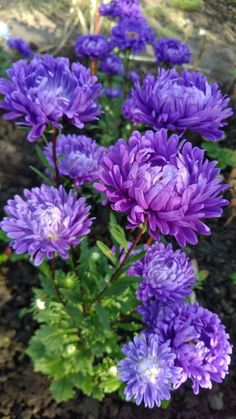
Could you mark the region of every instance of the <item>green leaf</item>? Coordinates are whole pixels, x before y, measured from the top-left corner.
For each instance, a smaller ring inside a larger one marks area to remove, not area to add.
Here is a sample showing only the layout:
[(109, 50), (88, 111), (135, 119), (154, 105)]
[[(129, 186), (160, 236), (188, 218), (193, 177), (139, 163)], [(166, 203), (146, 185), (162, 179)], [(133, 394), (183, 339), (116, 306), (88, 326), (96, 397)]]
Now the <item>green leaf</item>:
[(236, 272), (234, 272), (231, 276), (232, 281), (235, 286), (236, 284)]
[(53, 381), (50, 386), (50, 390), (52, 394), (52, 395), (57, 402), (60, 402), (68, 400), (74, 396), (75, 392), (74, 388), (73, 387), (73, 382), (71, 379), (67, 378), (61, 378), (63, 379), (55, 380)]
[(95, 306), (96, 312), (97, 314), (100, 321), (100, 322), (105, 329), (109, 329), (110, 326), (109, 313), (107, 310), (98, 303), (97, 302)]
[(41, 178), (42, 178), (45, 183), (51, 185), (53, 185), (53, 182), (45, 175), (33, 166), (30, 165), (29, 168), (34, 172)]
[(34, 361), (41, 358), (45, 355), (45, 348), (43, 344), (34, 336), (30, 339), (29, 346), (27, 350), (27, 353), (31, 358)]
[(102, 382), (102, 386), (103, 388), (106, 393), (111, 393), (117, 390), (118, 390), (121, 385), (121, 381), (120, 381), (114, 377), (109, 377), (111, 378), (108, 378)]
[(218, 161), (217, 165), (222, 169), (226, 169), (228, 167), (235, 167), (236, 165), (236, 150), (233, 150), (229, 148), (223, 147), (221, 147), (218, 143), (210, 142), (204, 142), (203, 141), (202, 146), (207, 152), (210, 157)]
[(114, 241), (116, 242), (124, 248), (127, 253), (128, 250), (128, 244), (126, 238), (125, 233), (122, 227), (117, 224), (110, 224), (110, 232)]
[(37, 155), (39, 159), (43, 166), (47, 168), (53, 173), (54, 171), (53, 167), (50, 165), (48, 161), (40, 147), (37, 144), (35, 147)]
[(109, 247), (102, 242), (101, 241), (97, 241), (96, 243), (98, 247), (101, 251), (108, 259), (112, 261), (112, 263), (116, 266), (118, 266), (118, 262), (116, 257), (115, 256), (109, 248)]
[(141, 278), (136, 276), (121, 276), (121, 277), (112, 283), (110, 285), (104, 293), (104, 296), (113, 296), (121, 294), (124, 290), (126, 290), (129, 286), (137, 284), (138, 280), (139, 282)]
[(125, 272), (133, 263), (141, 259), (145, 256), (146, 252), (147, 251), (140, 251), (140, 252), (134, 255), (131, 254), (128, 258), (126, 262), (122, 268), (122, 271), (120, 272)]
[(166, 409), (170, 406), (171, 400), (162, 400), (161, 404), (161, 408), (164, 409)]
[(4, 242), (5, 243), (9, 243), (10, 240), (4, 231), (0, 230), (0, 241)]

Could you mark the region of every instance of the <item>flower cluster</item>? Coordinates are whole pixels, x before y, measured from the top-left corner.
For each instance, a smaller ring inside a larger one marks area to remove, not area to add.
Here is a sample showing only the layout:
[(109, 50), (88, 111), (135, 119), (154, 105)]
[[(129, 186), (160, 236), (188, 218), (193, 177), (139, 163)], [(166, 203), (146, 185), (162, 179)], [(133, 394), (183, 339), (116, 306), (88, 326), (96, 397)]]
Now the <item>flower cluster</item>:
[(101, 85), (97, 82), (97, 78), (90, 75), (90, 70), (78, 63), (73, 63), (71, 67), (68, 59), (62, 57), (54, 58), (50, 55), (46, 55), (42, 58), (37, 55), (28, 63), (22, 60), (15, 62), (7, 73), (10, 79), (0, 78), (0, 92), (4, 97), (4, 101), (0, 104), (0, 108), (6, 110), (5, 119), (13, 120), (17, 120), (17, 124), (32, 127), (28, 135), (28, 140), (32, 142), (38, 139), (44, 132), (47, 126), (50, 125), (57, 129), (62, 128), (62, 118), (65, 117), (74, 125), (79, 128), (83, 128), (85, 123), (97, 119), (100, 113), (100, 108), (96, 101), (99, 97), (101, 93)]
[(166, 71), (162, 69), (158, 73), (157, 79), (153, 75), (149, 75), (144, 79), (143, 84), (137, 83), (131, 94), (136, 106), (141, 111), (141, 119), (143, 123), (150, 125), (155, 129), (164, 128), (181, 132), (188, 129), (214, 141), (220, 139), (224, 134), (221, 128), (226, 125), (225, 119), (232, 115), (232, 110), (228, 106), (229, 98), (223, 97), (217, 83), (209, 84), (206, 77), (197, 72), (191, 72), (184, 70), (181, 76), (174, 70)]
[(122, 61), (118, 56), (114, 54), (110, 54), (101, 61), (100, 66), (100, 70), (105, 73), (112, 75), (123, 75), (124, 73), (124, 66)]
[(101, 160), (100, 182), (95, 185), (97, 189), (105, 194), (115, 212), (128, 213), (129, 228), (134, 228), (145, 223), (151, 235), (155, 238), (159, 239), (159, 233), (174, 236), (180, 246), (184, 246), (188, 243), (197, 244), (197, 232), (206, 235), (210, 235), (210, 229), (203, 221), (208, 218), (221, 217), (222, 207), (228, 203), (220, 194), (228, 186), (220, 184), (219, 169), (215, 168), (215, 163), (204, 159), (204, 151), (197, 147), (193, 147), (189, 142), (181, 141), (177, 135), (172, 135), (168, 138), (166, 130), (163, 129), (155, 133), (149, 130), (143, 135), (136, 130), (127, 142), (121, 139), (113, 146), (111, 146), (105, 158)]
[(17, 254), (28, 253), (36, 266), (40, 265), (45, 258), (52, 259), (56, 252), (65, 260), (69, 257), (70, 246), (79, 244), (85, 235), (89, 233), (92, 220), (89, 216), (90, 206), (86, 205), (85, 198), (78, 198), (77, 193), (70, 191), (68, 194), (61, 185), (58, 189), (54, 187), (42, 184), (40, 188), (36, 187), (31, 190), (24, 189), (24, 199), (17, 195), (13, 199), (8, 201), (5, 210), (8, 216), (4, 218), (0, 225), (2, 230), (6, 232), (9, 238), (13, 239), (10, 244)]
[(111, 48), (105, 36), (105, 35), (94, 34), (88, 35), (80, 35), (77, 39), (75, 45), (75, 51), (78, 57), (87, 57), (91, 59), (101, 59), (106, 57), (109, 53)]
[(181, 42), (177, 39), (165, 38), (161, 38), (153, 44), (154, 52), (158, 63), (162, 63), (166, 64), (170, 66), (179, 65), (190, 62), (191, 51), (188, 45)]
[(10, 49), (14, 49), (21, 55), (27, 58), (28, 58), (32, 55), (32, 51), (30, 46), (27, 42), (20, 38), (10, 38), (9, 40), (8, 38), (7, 44)]
[[(105, 148), (97, 145), (95, 141), (84, 135), (61, 135), (57, 140), (57, 150), (56, 148), (58, 162), (58, 166), (60, 174), (71, 179), (76, 187), (79, 187), (86, 183), (96, 180), (99, 176), (99, 162), (102, 156), (105, 152)], [(52, 143), (48, 143), (50, 144), (44, 149), (44, 153), (50, 165), (53, 167), (54, 164), (53, 159)]]
[(142, 17), (142, 11), (139, 4), (139, 0), (111, 0), (110, 3), (105, 4), (103, 3), (100, 5), (99, 10), (100, 14), (103, 16), (109, 17), (113, 19), (118, 18), (121, 20), (125, 18), (131, 18), (138, 19)]

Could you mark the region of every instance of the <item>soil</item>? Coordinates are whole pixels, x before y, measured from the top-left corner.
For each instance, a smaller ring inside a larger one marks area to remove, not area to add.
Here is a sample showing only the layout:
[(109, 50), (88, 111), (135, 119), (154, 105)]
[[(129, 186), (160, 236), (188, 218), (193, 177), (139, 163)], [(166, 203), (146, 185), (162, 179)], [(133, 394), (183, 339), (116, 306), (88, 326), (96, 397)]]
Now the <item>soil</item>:
[[(79, 394), (73, 400), (58, 404), (53, 400), (48, 390), (49, 380), (41, 374), (34, 372), (32, 364), (26, 353), (27, 343), (33, 331), (37, 326), (32, 320), (30, 315), (22, 316), (22, 308), (29, 307), (32, 296), (32, 287), (37, 286), (37, 270), (25, 261), (15, 263), (10, 262), (0, 265), (0, 309), (1, 315), (0, 338), (0, 418), (9, 419), (41, 419), (45, 418), (82, 419), (181, 419), (216, 419), (224, 417), (226, 419), (236, 419), (236, 400), (235, 395), (236, 383), (235, 354), (233, 354), (230, 373), (221, 385), (216, 384), (211, 391), (202, 390), (198, 396), (194, 396), (189, 385), (183, 386), (173, 394), (173, 398), (170, 406), (167, 410), (161, 409), (146, 409), (120, 400), (116, 394), (106, 397), (102, 403)], [(225, 325), (231, 337), (232, 343), (236, 343), (236, 287), (229, 278), (236, 269), (235, 249), (236, 245), (236, 223), (232, 221), (229, 225), (223, 226), (231, 213), (231, 208), (226, 208), (224, 217), (211, 223), (213, 234), (208, 238), (201, 237), (197, 246), (190, 248), (190, 256), (196, 259), (200, 268), (208, 270), (209, 274), (203, 289), (197, 292), (197, 296), (202, 305), (218, 313)], [(1, 194), (1, 204), (16, 193), (20, 193), (24, 187), (28, 187), (38, 184), (39, 180), (29, 168), (29, 164), (35, 164), (36, 160), (33, 146), (25, 140), (25, 133), (11, 124), (1, 120), (0, 129), (0, 179), (2, 187)], [(232, 125), (228, 130), (225, 146), (236, 148), (236, 132)], [(229, 173), (225, 171), (226, 179)]]

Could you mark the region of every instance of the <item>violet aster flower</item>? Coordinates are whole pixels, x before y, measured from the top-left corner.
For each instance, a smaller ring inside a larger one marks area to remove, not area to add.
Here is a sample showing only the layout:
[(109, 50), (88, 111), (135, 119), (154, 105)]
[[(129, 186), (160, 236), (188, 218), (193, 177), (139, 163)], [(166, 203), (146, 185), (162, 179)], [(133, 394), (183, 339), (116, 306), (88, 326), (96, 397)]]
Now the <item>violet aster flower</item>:
[(116, 18), (120, 18), (121, 20), (125, 18), (133, 18), (138, 19), (142, 18), (142, 11), (139, 4), (139, 0), (112, 0), (111, 2), (106, 4), (102, 3), (99, 8), (99, 13), (103, 16), (109, 17), (113, 19)]
[(124, 66), (122, 61), (118, 56), (114, 54), (111, 54), (109, 55), (101, 61), (100, 66), (100, 70), (105, 73), (113, 75), (123, 75), (124, 73)]
[(97, 189), (105, 194), (112, 207), (116, 211), (128, 214), (129, 228), (134, 228), (145, 222), (149, 232), (155, 239), (159, 239), (159, 232), (166, 235), (170, 235), (175, 237), (180, 246), (184, 246), (188, 243), (197, 244), (197, 233), (210, 235), (210, 228), (203, 222), (209, 218), (221, 217), (222, 207), (228, 203), (221, 195), (222, 191), (226, 189), (228, 185), (222, 185), (219, 175), (220, 170), (215, 167), (216, 162), (210, 162), (204, 158), (204, 151), (197, 147), (193, 147), (190, 142), (181, 141), (177, 135), (171, 135), (168, 139), (166, 130), (162, 129), (158, 132), (147, 131), (143, 136), (140, 132), (134, 131), (128, 142), (122, 139), (118, 140), (116, 144), (110, 147), (107, 155), (101, 161), (100, 183), (95, 184)]
[(191, 51), (188, 45), (183, 43), (177, 39), (165, 38), (161, 38), (153, 45), (154, 51), (156, 57), (158, 62), (166, 64), (170, 66), (179, 65), (190, 62)]
[(122, 92), (120, 88), (118, 87), (106, 87), (103, 91), (104, 93), (108, 98), (113, 99), (121, 96)]
[(124, 100), (121, 111), (124, 118), (130, 120), (134, 125), (138, 125), (142, 123), (141, 120), (140, 115), (140, 111), (135, 105), (135, 103), (132, 97)]
[(50, 55), (46, 55), (42, 58), (37, 55), (28, 63), (22, 60), (15, 62), (8, 71), (9, 79), (0, 78), (0, 91), (4, 96), (4, 101), (0, 104), (0, 108), (6, 110), (5, 119), (16, 119), (18, 125), (22, 125), (32, 127), (28, 135), (28, 140), (32, 142), (38, 139), (43, 133), (49, 124), (58, 129), (62, 128), (61, 120), (65, 117), (74, 125), (79, 128), (83, 128), (85, 123), (97, 119), (100, 113), (100, 108), (96, 101), (99, 97), (101, 93), (101, 85), (97, 83), (97, 78), (90, 75), (90, 70), (78, 63), (72, 63), (71, 69), (67, 58), (60, 57), (54, 58)]
[[(160, 242), (150, 246), (142, 261), (137, 262), (137, 275), (142, 277), (144, 279), (139, 284), (137, 292), (137, 298), (142, 301), (147, 301), (152, 298), (169, 303), (181, 300), (190, 295), (192, 291), (191, 288), (196, 280), (197, 279), (195, 270), (186, 254), (178, 250), (174, 251), (171, 244), (165, 245)], [(135, 263), (132, 267), (135, 273)]]
[(27, 58), (31, 57), (32, 51), (30, 46), (27, 42), (20, 38), (10, 38), (7, 42), (7, 44), (10, 49), (14, 49), (21, 55)]
[(82, 57), (88, 57), (91, 59), (101, 59), (107, 56), (109, 53), (111, 49), (110, 45), (107, 40), (105, 35), (93, 34), (89, 34), (87, 35), (80, 35), (77, 39), (75, 45), (75, 51), (77, 56)]
[(199, 73), (195, 72), (183, 71), (181, 76), (173, 69), (169, 71), (159, 70), (157, 79), (153, 75), (149, 75), (144, 79), (143, 84), (136, 83), (135, 87), (132, 92), (132, 96), (138, 109), (140, 109), (142, 122), (158, 129), (163, 127), (181, 132), (188, 129), (214, 141), (222, 138), (223, 134), (222, 127), (226, 125), (225, 119), (232, 115), (232, 110), (227, 106), (230, 98), (222, 96), (217, 83), (209, 84), (206, 77)]
[(167, 342), (160, 344), (157, 335), (152, 334), (147, 337), (143, 334), (136, 336), (133, 341), (123, 346), (123, 352), (126, 358), (118, 363), (118, 370), (119, 378), (126, 383), (125, 394), (127, 401), (134, 399), (137, 405), (140, 405), (143, 400), (145, 407), (153, 408), (155, 405), (159, 407), (163, 399), (170, 400), (170, 392), (173, 388), (173, 384), (178, 378), (182, 370), (178, 367), (174, 367), (175, 356)]
[(76, 245), (80, 243), (84, 235), (89, 233), (92, 220), (89, 216), (90, 206), (86, 205), (85, 198), (78, 198), (77, 193), (70, 191), (68, 194), (62, 186), (58, 188), (46, 185), (42, 185), (31, 190), (25, 189), (24, 194), (25, 200), (18, 195), (8, 201), (5, 208), (7, 215), (0, 224), (2, 230), (6, 232), (9, 238), (13, 239), (11, 245), (17, 254), (28, 253), (36, 266), (40, 265), (46, 257), (51, 259), (56, 252), (65, 260), (69, 257), (68, 253), (71, 245)]
[(229, 342), (229, 336), (226, 332), (224, 326), (217, 315), (202, 307), (197, 303), (192, 305), (186, 302), (182, 302), (169, 306), (164, 307), (161, 312), (156, 318), (150, 330), (152, 334), (154, 330), (158, 335), (161, 343), (166, 341), (170, 342), (171, 349), (176, 355), (176, 365), (182, 368), (182, 373), (174, 385), (176, 389), (189, 378), (192, 380), (192, 384), (194, 394), (198, 394), (200, 387), (212, 389), (212, 381), (220, 383), (228, 372), (228, 367), (230, 363), (230, 355), (232, 352), (232, 348)]
[(130, 49), (132, 53), (136, 53), (140, 52), (145, 51), (147, 44), (152, 43), (154, 36), (154, 32), (149, 26), (145, 19), (124, 19), (115, 25), (112, 29), (111, 34), (111, 44), (113, 47), (117, 47), (122, 50)]
[(133, 83), (137, 83), (135, 82), (139, 81), (139, 76), (137, 72), (135, 71), (130, 71), (128, 74), (128, 76), (129, 80)]
[[(57, 140), (57, 152), (58, 166), (60, 174), (69, 178), (72, 179), (76, 187), (79, 187), (86, 183), (93, 181), (99, 177), (99, 161), (106, 150), (104, 147), (98, 146), (96, 142), (90, 138), (84, 135), (61, 135)], [(51, 143), (44, 149), (44, 153), (49, 162), (52, 167), (54, 166), (52, 152), (52, 145)]]

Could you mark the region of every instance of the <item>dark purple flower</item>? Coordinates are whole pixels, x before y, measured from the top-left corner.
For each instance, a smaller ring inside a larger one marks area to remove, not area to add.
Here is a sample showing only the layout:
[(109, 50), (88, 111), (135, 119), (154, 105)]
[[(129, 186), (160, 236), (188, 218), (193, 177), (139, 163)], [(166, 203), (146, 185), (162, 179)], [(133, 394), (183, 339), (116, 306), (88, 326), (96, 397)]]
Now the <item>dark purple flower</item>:
[(123, 346), (122, 350), (126, 357), (118, 363), (118, 373), (121, 380), (127, 383), (124, 392), (127, 400), (135, 399), (137, 406), (144, 402), (145, 407), (153, 408), (155, 405), (159, 407), (162, 400), (170, 400), (170, 392), (173, 388), (173, 383), (178, 379), (182, 369), (174, 366), (175, 356), (167, 342), (160, 344), (157, 335), (152, 334), (147, 337), (143, 333), (139, 336), (134, 337), (133, 341)]
[(168, 139), (166, 130), (162, 129), (158, 132), (148, 131), (143, 135), (136, 130), (127, 142), (121, 138), (115, 145), (110, 147), (108, 153), (101, 161), (100, 183), (95, 184), (97, 189), (105, 194), (112, 207), (116, 211), (128, 214), (129, 228), (135, 228), (145, 223), (151, 235), (155, 238), (159, 239), (159, 232), (166, 235), (170, 235), (175, 237), (180, 246), (184, 246), (188, 243), (196, 244), (198, 240), (196, 232), (210, 236), (210, 228), (204, 223), (205, 219), (219, 217), (222, 213), (222, 206), (227, 205), (228, 201), (221, 196), (222, 191), (226, 189), (228, 185), (222, 185), (219, 175), (220, 170), (215, 167), (216, 162), (210, 162), (204, 158), (204, 151), (197, 147), (193, 147), (190, 142), (183, 141), (176, 135), (171, 135)]
[(100, 70), (105, 73), (113, 75), (123, 75), (124, 73), (124, 66), (122, 61), (118, 56), (114, 54), (111, 54), (109, 55), (101, 61), (100, 66)]
[(26, 126), (32, 127), (27, 137), (30, 142), (37, 140), (43, 133), (49, 124), (58, 129), (62, 128), (61, 122), (63, 117), (67, 118), (69, 122), (79, 128), (83, 128), (85, 123), (97, 119), (100, 113), (100, 107), (96, 102), (101, 93), (101, 84), (98, 85), (96, 76), (91, 76), (90, 70), (78, 63), (72, 63), (71, 69), (67, 58), (60, 57), (54, 58), (50, 55), (46, 55), (42, 58), (37, 55), (28, 63), (22, 60), (15, 62), (8, 71), (9, 79), (0, 78), (0, 91), (4, 96), (4, 101), (0, 104), (0, 108), (6, 110), (5, 119), (17, 119), (16, 124)]
[(226, 125), (225, 119), (232, 115), (232, 110), (227, 106), (229, 101), (229, 97), (223, 97), (217, 83), (209, 84), (206, 77), (199, 73), (195, 72), (183, 71), (181, 76), (173, 69), (169, 71), (159, 70), (157, 78), (149, 74), (144, 80), (142, 85), (137, 82), (132, 92), (132, 96), (137, 108), (141, 111), (141, 118), (143, 123), (150, 125), (154, 128), (158, 129), (163, 127), (172, 130), (176, 130), (182, 133), (186, 129), (196, 132), (205, 137), (214, 141), (221, 138), (224, 134), (221, 128)]
[(177, 39), (166, 38), (162, 38), (157, 41), (153, 44), (154, 52), (158, 62), (166, 64), (170, 66), (179, 65), (190, 62), (191, 51), (188, 45), (183, 43)]
[(131, 18), (138, 19), (142, 18), (142, 11), (139, 4), (139, 0), (111, 0), (110, 3), (105, 4), (103, 3), (100, 5), (99, 10), (100, 14), (103, 16), (109, 17), (113, 19), (118, 18), (122, 19), (127, 18)]
[(150, 27), (145, 19), (123, 19), (112, 28), (111, 35), (111, 44), (113, 47), (117, 47), (121, 50), (131, 49), (129, 50), (134, 53), (145, 51), (146, 45), (152, 43), (154, 36), (154, 32)]
[(118, 87), (105, 87), (103, 91), (106, 96), (111, 99), (113, 99), (121, 96), (122, 92), (120, 88)]
[(111, 49), (110, 44), (109, 44), (105, 35), (93, 34), (90, 34), (86, 35), (80, 35), (77, 39), (75, 45), (75, 51), (77, 56), (82, 57), (88, 57), (91, 59), (102, 59), (108, 55)]
[(40, 265), (46, 257), (51, 259), (56, 252), (64, 259), (70, 257), (68, 253), (71, 246), (79, 244), (85, 235), (89, 233), (92, 220), (89, 216), (90, 206), (86, 205), (85, 198), (78, 198), (77, 193), (70, 191), (68, 194), (62, 186), (58, 188), (46, 185), (42, 185), (31, 190), (25, 189), (24, 194), (25, 200), (18, 195), (8, 201), (5, 208), (7, 215), (0, 224), (2, 230), (6, 232), (9, 238), (13, 239), (11, 245), (17, 254), (28, 253), (36, 266)]
[[(57, 140), (57, 150), (56, 148), (58, 162), (59, 174), (71, 178), (77, 188), (86, 183), (96, 180), (99, 176), (99, 162), (106, 149), (104, 147), (98, 146), (96, 142), (90, 138), (84, 135), (61, 135)], [(54, 167), (52, 152), (52, 144), (50, 143), (43, 151), (51, 166)]]
[(137, 72), (135, 71), (130, 71), (128, 74), (128, 76), (129, 80), (133, 83), (137, 83), (135, 82), (139, 81), (139, 76)]
[(151, 333), (156, 332), (161, 342), (170, 342), (171, 349), (176, 355), (175, 365), (182, 368), (182, 373), (177, 380), (174, 386), (176, 389), (189, 378), (192, 380), (194, 394), (198, 394), (200, 387), (212, 389), (212, 381), (220, 383), (228, 372), (228, 367), (230, 363), (230, 355), (232, 352), (232, 348), (228, 340), (229, 336), (226, 332), (224, 326), (217, 315), (202, 307), (197, 303), (192, 305), (186, 302), (181, 302), (173, 305), (163, 307), (150, 328)]
[[(136, 294), (138, 299), (145, 302), (153, 298), (159, 301), (170, 303), (181, 300), (190, 295), (192, 291), (191, 288), (196, 280), (197, 279), (195, 270), (186, 254), (178, 250), (174, 251), (171, 244), (165, 245), (160, 242), (151, 246), (142, 260), (137, 262), (137, 275), (142, 277), (143, 279), (140, 283)], [(132, 267), (135, 273), (135, 263)]]
[(21, 55), (27, 58), (31, 57), (32, 51), (30, 46), (27, 42), (20, 38), (10, 38), (7, 42), (7, 44), (10, 49), (14, 49)]
[(132, 98), (128, 98), (124, 100), (121, 111), (124, 118), (130, 120), (134, 125), (138, 125), (141, 124), (140, 112), (138, 108), (136, 106), (135, 108), (135, 103), (133, 99)]

